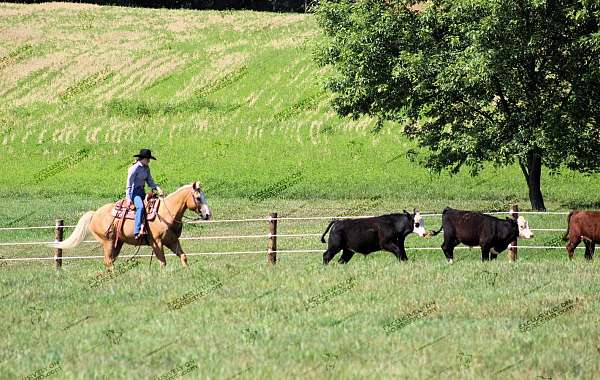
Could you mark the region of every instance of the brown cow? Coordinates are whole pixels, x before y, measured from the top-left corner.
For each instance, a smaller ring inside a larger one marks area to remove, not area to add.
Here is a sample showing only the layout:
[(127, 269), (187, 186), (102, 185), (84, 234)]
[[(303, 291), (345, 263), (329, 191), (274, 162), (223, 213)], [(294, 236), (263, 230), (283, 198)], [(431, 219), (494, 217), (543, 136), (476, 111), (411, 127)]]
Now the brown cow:
[(566, 248), (570, 259), (573, 259), (575, 249), (582, 240), (586, 246), (585, 257), (588, 260), (592, 260), (595, 248), (595, 243), (600, 242), (600, 211), (588, 211), (576, 210), (569, 213), (567, 220), (568, 222), (568, 228), (563, 238), (564, 241), (569, 241)]

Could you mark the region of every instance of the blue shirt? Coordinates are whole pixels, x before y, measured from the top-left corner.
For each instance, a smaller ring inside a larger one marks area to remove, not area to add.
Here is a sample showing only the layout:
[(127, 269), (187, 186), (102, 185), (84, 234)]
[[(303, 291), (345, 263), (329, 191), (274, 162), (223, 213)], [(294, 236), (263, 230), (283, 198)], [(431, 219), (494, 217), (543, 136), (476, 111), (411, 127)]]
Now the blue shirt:
[(149, 167), (142, 164), (140, 160), (135, 163), (128, 170), (127, 184), (126, 191), (126, 195), (127, 199), (133, 199), (133, 194), (145, 194), (144, 187), (146, 182), (152, 189), (158, 188), (151, 175)]

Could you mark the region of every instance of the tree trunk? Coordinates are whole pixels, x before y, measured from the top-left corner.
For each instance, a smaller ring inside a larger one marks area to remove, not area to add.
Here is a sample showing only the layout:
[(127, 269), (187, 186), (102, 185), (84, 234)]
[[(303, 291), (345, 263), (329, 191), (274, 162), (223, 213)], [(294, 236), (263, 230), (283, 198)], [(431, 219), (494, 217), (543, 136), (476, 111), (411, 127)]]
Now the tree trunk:
[(546, 211), (543, 198), (543, 195), (541, 191), (541, 173), (542, 161), (541, 156), (536, 152), (530, 152), (527, 157), (527, 164), (521, 161), (520, 165), (528, 185), (529, 197), (532, 209), (536, 211)]

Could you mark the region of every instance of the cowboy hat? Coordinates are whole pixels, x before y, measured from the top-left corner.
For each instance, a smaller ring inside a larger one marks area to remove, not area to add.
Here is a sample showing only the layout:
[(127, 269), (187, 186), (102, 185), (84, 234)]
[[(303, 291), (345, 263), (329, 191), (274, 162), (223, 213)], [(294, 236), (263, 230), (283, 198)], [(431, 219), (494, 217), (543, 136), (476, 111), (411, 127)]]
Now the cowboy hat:
[(151, 151), (148, 149), (141, 149), (139, 154), (134, 155), (134, 157), (145, 158), (156, 160), (156, 158), (151, 155)]

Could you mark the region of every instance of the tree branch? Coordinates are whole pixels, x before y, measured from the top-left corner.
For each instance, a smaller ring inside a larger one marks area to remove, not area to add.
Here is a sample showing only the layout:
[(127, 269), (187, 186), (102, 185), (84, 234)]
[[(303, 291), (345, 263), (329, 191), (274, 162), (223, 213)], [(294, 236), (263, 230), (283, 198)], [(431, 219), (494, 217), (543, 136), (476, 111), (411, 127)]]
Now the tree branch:
[(462, 98), (458, 98), (459, 101), (470, 109), (474, 112), (482, 116), (487, 119), (492, 123), (495, 123), (490, 114), (475, 107), (471, 105), (467, 102), (461, 97)]
[(529, 174), (526, 165), (524, 164), (522, 159), (519, 159), (519, 164), (522, 171), (525, 177), (527, 182), (529, 183)]
[(497, 93), (500, 98), (500, 103), (503, 110), (507, 115), (510, 119), (512, 116), (512, 114), (508, 104), (508, 102), (502, 90), (498, 77), (495, 74), (493, 77), (494, 86)]

